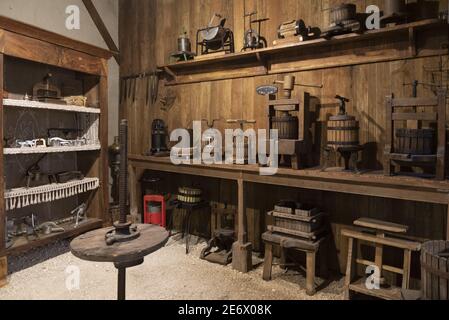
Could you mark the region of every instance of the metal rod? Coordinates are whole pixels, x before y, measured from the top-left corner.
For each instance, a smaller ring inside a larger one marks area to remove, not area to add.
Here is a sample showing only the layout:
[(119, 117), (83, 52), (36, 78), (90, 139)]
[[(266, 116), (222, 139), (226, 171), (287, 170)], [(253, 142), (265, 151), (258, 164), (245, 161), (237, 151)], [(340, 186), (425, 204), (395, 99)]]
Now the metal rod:
[(127, 157), (128, 149), (127, 151), (128, 127), (128, 120), (122, 120), (120, 126), (120, 176), (119, 181), (120, 195), (119, 200), (120, 216), (119, 223), (124, 225), (127, 221), (127, 206), (128, 184), (128, 180), (127, 182), (128, 174), (128, 164)]
[(118, 268), (118, 283), (117, 296), (118, 301), (122, 301), (126, 300), (126, 268)]

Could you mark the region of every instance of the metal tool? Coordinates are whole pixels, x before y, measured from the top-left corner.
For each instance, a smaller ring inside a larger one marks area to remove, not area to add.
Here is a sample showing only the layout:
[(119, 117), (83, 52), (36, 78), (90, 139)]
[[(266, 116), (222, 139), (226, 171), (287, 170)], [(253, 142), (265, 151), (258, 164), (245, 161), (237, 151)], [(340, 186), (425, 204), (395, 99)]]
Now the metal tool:
[(106, 244), (110, 246), (116, 243), (125, 242), (136, 239), (140, 236), (140, 232), (138, 231), (136, 226), (132, 226), (132, 224), (127, 221), (127, 205), (128, 183), (128, 163), (127, 159), (128, 151), (128, 120), (122, 120), (120, 126), (120, 147), (121, 157), (119, 186), (120, 184), (120, 198), (119, 202), (120, 210), (120, 218), (118, 222), (114, 223), (114, 230), (107, 232), (105, 236)]
[(59, 104), (66, 104), (66, 102), (62, 99), (61, 94), (61, 90), (52, 82), (53, 75), (49, 72), (43, 79), (42, 81), (38, 83), (33, 86), (33, 96), (37, 101), (44, 102)]
[[(197, 55), (201, 55), (208, 54), (212, 52), (219, 52), (234, 53), (234, 37), (233, 32), (229, 29), (224, 27), (226, 23), (226, 19), (223, 19), (220, 14), (215, 13), (212, 17), (207, 27), (197, 31)], [(218, 25), (215, 25), (214, 22), (217, 18), (221, 19)]]
[(87, 207), (87, 203), (84, 203), (80, 205), (73, 210), (71, 211), (71, 215), (75, 217), (75, 224), (74, 228), (77, 228), (86, 218)]
[[(244, 46), (242, 51), (249, 50), (247, 49), (253, 50), (262, 48), (266, 48), (268, 46), (267, 41), (265, 37), (261, 36), (261, 24), (269, 20), (269, 18), (258, 19), (256, 20), (252, 20), (253, 16), (257, 15), (257, 11), (255, 11), (244, 15), (244, 27), (245, 31), (244, 38)], [(246, 30), (246, 23), (247, 18), (249, 18), (249, 29)], [(253, 24), (257, 24), (257, 30), (253, 29)]]
[(305, 22), (301, 19), (297, 20), (291, 20), (283, 23), (279, 26), (278, 31), (278, 38), (283, 39), (295, 37), (299, 37), (299, 41), (305, 41), (319, 38), (321, 34), (321, 30), (319, 28), (308, 26), (306, 26)]
[(59, 226), (54, 222), (46, 222), (38, 226), (37, 230), (45, 235), (49, 235), (53, 233), (58, 233), (65, 232), (65, 230), (64, 228)]

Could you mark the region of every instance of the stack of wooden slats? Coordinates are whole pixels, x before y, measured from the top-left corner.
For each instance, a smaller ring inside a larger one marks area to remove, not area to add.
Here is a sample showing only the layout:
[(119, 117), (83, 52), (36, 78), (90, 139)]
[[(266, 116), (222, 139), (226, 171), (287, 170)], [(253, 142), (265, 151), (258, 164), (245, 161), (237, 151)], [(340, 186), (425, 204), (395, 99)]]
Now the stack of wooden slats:
[(291, 202), (283, 202), (275, 206), (274, 211), (269, 212), (268, 215), (273, 217), (273, 225), (268, 226), (268, 230), (272, 232), (284, 234), (297, 237), (309, 241), (314, 242), (321, 238), (325, 231), (325, 214), (318, 209), (305, 206)]

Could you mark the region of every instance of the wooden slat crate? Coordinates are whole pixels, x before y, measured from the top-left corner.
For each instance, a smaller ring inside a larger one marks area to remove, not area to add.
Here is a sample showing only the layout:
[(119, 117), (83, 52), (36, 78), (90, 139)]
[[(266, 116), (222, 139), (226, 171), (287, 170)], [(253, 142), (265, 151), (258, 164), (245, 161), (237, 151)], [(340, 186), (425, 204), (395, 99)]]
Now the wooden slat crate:
[(320, 213), (314, 216), (310, 217), (303, 217), (284, 213), (273, 211), (268, 214), (274, 217), (274, 225), (280, 228), (303, 232), (306, 233), (310, 233), (319, 229), (322, 227), (324, 214)]

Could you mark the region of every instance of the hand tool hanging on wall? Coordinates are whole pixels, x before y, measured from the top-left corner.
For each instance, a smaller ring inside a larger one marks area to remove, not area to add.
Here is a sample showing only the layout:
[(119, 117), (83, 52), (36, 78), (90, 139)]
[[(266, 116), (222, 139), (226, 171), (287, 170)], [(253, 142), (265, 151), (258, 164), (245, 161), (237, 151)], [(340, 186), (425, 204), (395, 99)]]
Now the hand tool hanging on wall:
[[(159, 82), (159, 75), (161, 72), (161, 70), (153, 70), (155, 71), (141, 73), (128, 76), (121, 78), (122, 86), (122, 92), (120, 101), (123, 102), (131, 100), (133, 103), (136, 101), (139, 91), (138, 86), (144, 85), (145, 89), (145, 104), (149, 106), (156, 104), (158, 100)], [(145, 83), (141, 82), (145, 81)]]

